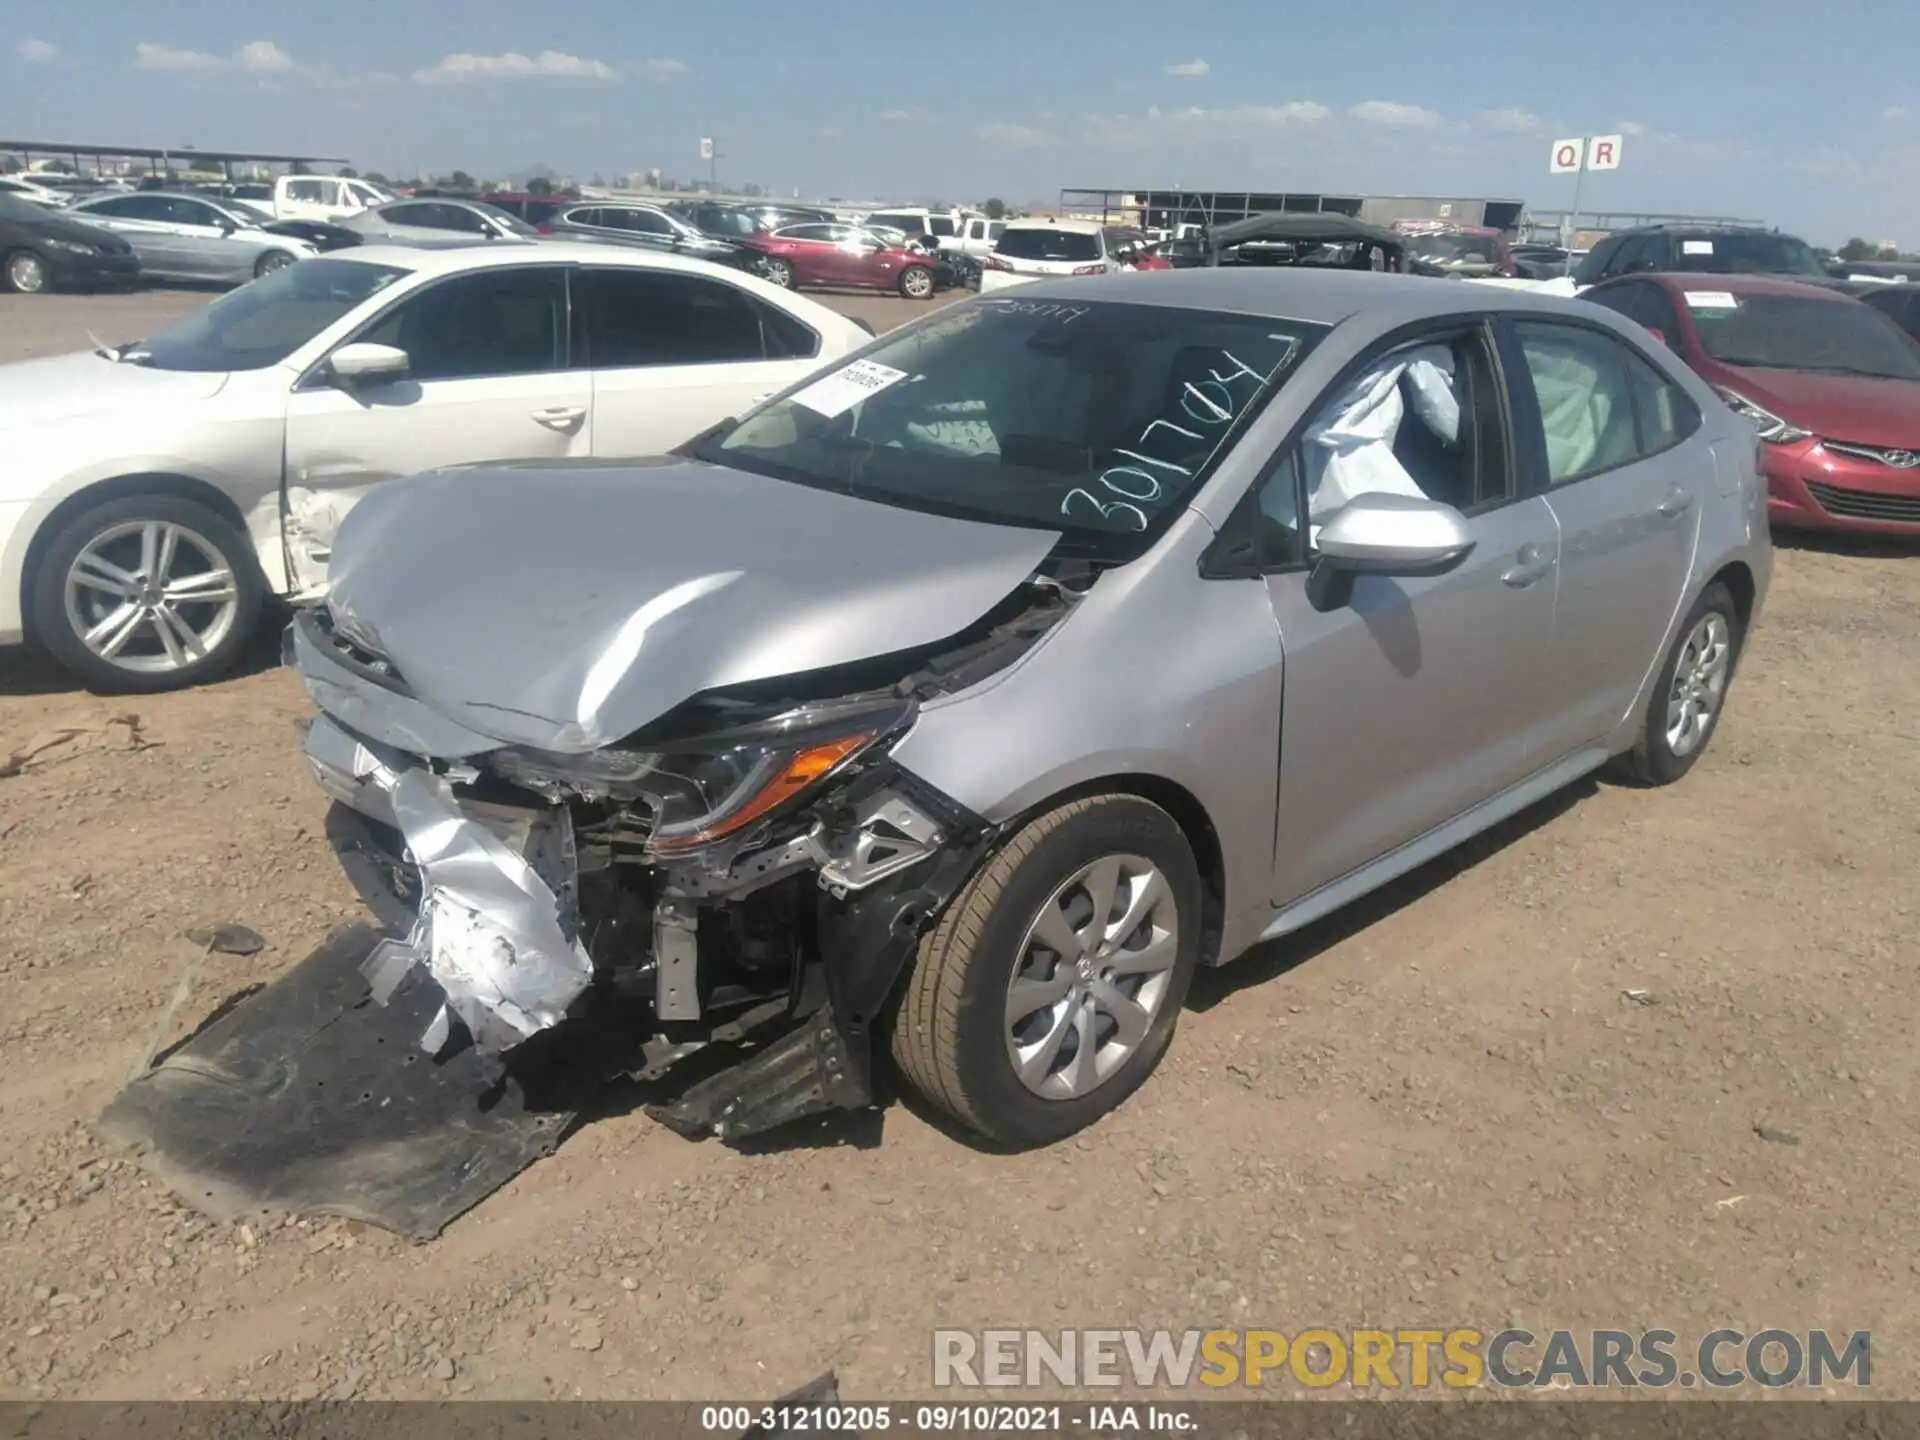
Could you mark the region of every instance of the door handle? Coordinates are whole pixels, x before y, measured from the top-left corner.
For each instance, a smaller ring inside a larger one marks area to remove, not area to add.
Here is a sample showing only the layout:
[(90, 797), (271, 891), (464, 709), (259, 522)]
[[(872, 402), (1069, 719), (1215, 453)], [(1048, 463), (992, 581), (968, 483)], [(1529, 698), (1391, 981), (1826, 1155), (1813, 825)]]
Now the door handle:
[(557, 406), (531, 412), (531, 418), (540, 424), (552, 429), (561, 430), (573, 428), (583, 419), (586, 413), (585, 407), (575, 406)]
[(1658, 513), (1665, 518), (1676, 518), (1690, 509), (1694, 501), (1691, 494), (1676, 486), (1656, 508)]
[(1534, 584), (1553, 570), (1555, 561), (1542, 547), (1534, 544), (1522, 545), (1515, 558), (1517, 563), (1502, 573), (1501, 580), (1514, 589), (1526, 588)]

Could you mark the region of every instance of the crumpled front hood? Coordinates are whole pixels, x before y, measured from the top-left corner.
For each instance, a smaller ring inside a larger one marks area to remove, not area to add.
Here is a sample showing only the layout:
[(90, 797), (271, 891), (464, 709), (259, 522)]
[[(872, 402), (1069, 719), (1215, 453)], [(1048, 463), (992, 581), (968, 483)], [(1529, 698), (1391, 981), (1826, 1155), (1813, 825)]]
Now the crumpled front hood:
[(0, 365), (0, 430), (84, 417), (134, 418), (141, 410), (168, 410), (210, 398), (221, 390), (228, 380), (227, 373), (160, 370), (132, 363), (117, 363), (91, 351)]
[(522, 463), (434, 472), (374, 488), (349, 512), (336, 537), (330, 569), (332, 603), (363, 640), (376, 643), (420, 702), (478, 734), (562, 753), (581, 753), (615, 741), (702, 691), (870, 659), (939, 642), (968, 627), (1021, 584), (1052, 548), (1057, 532), (982, 524), (908, 511), (697, 461)]

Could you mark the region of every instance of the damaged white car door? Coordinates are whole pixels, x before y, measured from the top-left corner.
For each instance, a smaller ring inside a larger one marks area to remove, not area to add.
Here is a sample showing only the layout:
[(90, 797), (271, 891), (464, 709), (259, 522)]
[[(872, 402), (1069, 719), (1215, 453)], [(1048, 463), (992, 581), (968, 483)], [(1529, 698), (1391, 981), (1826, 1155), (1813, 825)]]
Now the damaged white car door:
[(292, 592), (308, 596), (324, 587), (334, 533), (347, 511), (372, 486), (419, 471), (489, 461), (583, 457), (593, 454), (593, 386), (588, 370), (570, 368), (568, 329), (568, 266), (533, 264), (460, 273), (411, 291), (345, 338), (296, 386), (288, 407), (282, 505)]
[(662, 268), (584, 266), (574, 274), (576, 337), (583, 335), (595, 400), (594, 454), (605, 458), (662, 454), (799, 379), (816, 366), (823, 337), (795, 315), (721, 278)]

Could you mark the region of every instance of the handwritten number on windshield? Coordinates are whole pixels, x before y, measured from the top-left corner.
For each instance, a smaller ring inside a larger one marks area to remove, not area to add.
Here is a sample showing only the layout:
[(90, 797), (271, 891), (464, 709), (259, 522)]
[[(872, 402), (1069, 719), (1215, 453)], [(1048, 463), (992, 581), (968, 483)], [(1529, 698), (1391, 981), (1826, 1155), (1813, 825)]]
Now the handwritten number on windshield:
[[(1204, 380), (1183, 382), (1178, 398), (1179, 419), (1157, 418), (1147, 425), (1132, 448), (1116, 447), (1116, 454), (1131, 463), (1113, 465), (1095, 480), (1093, 488), (1075, 488), (1062, 500), (1061, 515), (1070, 519), (1094, 516), (1121, 529), (1144, 531), (1149, 517), (1141, 507), (1160, 501), (1166, 493), (1162, 481), (1145, 466), (1188, 478), (1195, 472), (1188, 466), (1153, 452), (1156, 448), (1190, 459), (1196, 450), (1205, 447), (1204, 465), (1234, 422), (1269, 379), (1222, 348)], [(1283, 366), (1293, 351), (1291, 345), (1275, 371)]]

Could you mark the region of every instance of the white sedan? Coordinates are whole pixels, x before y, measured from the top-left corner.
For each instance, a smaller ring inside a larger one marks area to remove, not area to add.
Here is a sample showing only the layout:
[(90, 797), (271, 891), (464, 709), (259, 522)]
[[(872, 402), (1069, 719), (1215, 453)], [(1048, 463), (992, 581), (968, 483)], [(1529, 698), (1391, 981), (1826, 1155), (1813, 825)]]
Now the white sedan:
[[(231, 667), (270, 594), (307, 601), (323, 594), (332, 537), (343, 515), (369, 487), (419, 471), (486, 461), (648, 456), (666, 452), (868, 341), (871, 332), (820, 304), (734, 270), (633, 249), (555, 241), (537, 246), (446, 250), (374, 247), (302, 261), (234, 291), (143, 342), (0, 367), (0, 645), (32, 637), (84, 682), (99, 689), (153, 691), (199, 683)], [(461, 543), (450, 533), (417, 537), (421, 547)], [(501, 565), (508, 557), (476, 553), (475, 565)]]

